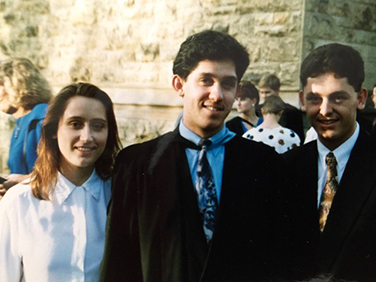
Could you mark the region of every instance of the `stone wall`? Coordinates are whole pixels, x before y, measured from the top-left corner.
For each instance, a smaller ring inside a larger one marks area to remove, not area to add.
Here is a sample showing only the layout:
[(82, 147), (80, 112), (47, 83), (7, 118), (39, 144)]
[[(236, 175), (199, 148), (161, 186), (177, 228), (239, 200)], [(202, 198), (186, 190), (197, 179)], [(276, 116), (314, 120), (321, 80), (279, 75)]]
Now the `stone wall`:
[(376, 0), (343, 0), (339, 1), (329, 0), (311, 0), (306, 1), (304, 25), (303, 54), (304, 58), (310, 51), (319, 46), (327, 43), (334, 42), (350, 45), (361, 53), (365, 62), (366, 78), (364, 85), (367, 89), (371, 89), (376, 81)]
[[(311, 49), (330, 40), (352, 43), (366, 54), (369, 69), (374, 69), (376, 39), (375, 24), (376, 4), (374, 0), (331, 1), (325, 0), (199, 0), (192, 1), (143, 0), (0, 0), (0, 59), (15, 56), (27, 57), (40, 67), (56, 91), (72, 81), (90, 81), (108, 92), (116, 105), (116, 114), (123, 145), (150, 139), (174, 128), (176, 118), (181, 110), (182, 101), (172, 90), (170, 85), (172, 62), (181, 42), (191, 34), (208, 28), (226, 32), (234, 36), (249, 49), (251, 62), (246, 77), (256, 81), (263, 74), (270, 71), (281, 77), (283, 98), (298, 106), (297, 92), (299, 88), (298, 73), (302, 57)], [(8, 116), (0, 114), (0, 173), (4, 171), (9, 135), (13, 122)]]

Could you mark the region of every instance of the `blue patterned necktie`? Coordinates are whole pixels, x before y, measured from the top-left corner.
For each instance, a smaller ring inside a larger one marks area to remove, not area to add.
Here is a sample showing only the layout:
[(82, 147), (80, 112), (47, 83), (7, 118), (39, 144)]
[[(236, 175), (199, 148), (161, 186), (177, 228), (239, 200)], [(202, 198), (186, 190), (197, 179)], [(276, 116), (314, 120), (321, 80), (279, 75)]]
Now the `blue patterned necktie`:
[(215, 226), (216, 213), (218, 204), (215, 185), (211, 169), (208, 161), (206, 155), (207, 147), (211, 145), (211, 141), (206, 139), (202, 139), (199, 144), (201, 149), (198, 162), (196, 182), (195, 184), (198, 195), (198, 202), (199, 210), (202, 216), (203, 220), (203, 227), (206, 237), (208, 244), (212, 238)]

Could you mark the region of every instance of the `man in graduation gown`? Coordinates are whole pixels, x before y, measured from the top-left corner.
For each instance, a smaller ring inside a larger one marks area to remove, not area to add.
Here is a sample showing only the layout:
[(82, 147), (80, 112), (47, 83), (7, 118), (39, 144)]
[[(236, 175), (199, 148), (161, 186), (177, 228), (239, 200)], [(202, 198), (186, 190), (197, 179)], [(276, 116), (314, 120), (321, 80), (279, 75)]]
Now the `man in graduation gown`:
[[(238, 137), (224, 126), (224, 121), (231, 110), (239, 82), (249, 63), (248, 52), (232, 37), (223, 33), (212, 31), (203, 31), (190, 37), (182, 44), (174, 62), (172, 84), (176, 92), (183, 100), (183, 117), (177, 129), (153, 140), (126, 148), (117, 157), (111, 202), (109, 208), (105, 253), (102, 265), (101, 281), (246, 281), (268, 277), (278, 268), (278, 239), (275, 231), (282, 223), (282, 196), (278, 193), (282, 185), (280, 173), (280, 159), (273, 149), (261, 144)], [(210, 175), (204, 177), (197, 172), (204, 166), (204, 154), (209, 166)], [(198, 183), (205, 183), (205, 179), (210, 179), (209, 189)]]

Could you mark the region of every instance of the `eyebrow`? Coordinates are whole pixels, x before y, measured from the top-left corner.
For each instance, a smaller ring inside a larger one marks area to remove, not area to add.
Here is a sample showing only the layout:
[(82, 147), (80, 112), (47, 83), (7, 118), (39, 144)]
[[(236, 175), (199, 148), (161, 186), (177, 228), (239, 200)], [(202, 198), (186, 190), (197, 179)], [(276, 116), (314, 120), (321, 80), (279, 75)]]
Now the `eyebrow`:
[[(67, 117), (67, 120), (76, 120), (74, 119), (80, 120), (84, 120), (86, 119), (80, 116), (70, 116), (72, 117)], [(90, 121), (101, 121), (107, 123), (107, 120), (102, 118), (95, 118)]]
[[(351, 93), (347, 93), (349, 92), (342, 90), (338, 90), (340, 91), (336, 91), (329, 94), (329, 96), (335, 95), (339, 95), (344, 94), (351, 95)], [(320, 95), (320, 93), (318, 93), (310, 91), (311, 92), (306, 93), (306, 95)], [(356, 93), (355, 91), (354, 93)]]
[[(214, 73), (207, 72), (203, 72), (199, 74), (202, 76), (206, 76), (215, 77), (219, 77), (213, 74)], [(229, 75), (231, 76), (226, 76), (221, 79), (221, 80), (225, 80), (229, 79), (238, 81), (237, 80), (237, 77), (235, 76)]]

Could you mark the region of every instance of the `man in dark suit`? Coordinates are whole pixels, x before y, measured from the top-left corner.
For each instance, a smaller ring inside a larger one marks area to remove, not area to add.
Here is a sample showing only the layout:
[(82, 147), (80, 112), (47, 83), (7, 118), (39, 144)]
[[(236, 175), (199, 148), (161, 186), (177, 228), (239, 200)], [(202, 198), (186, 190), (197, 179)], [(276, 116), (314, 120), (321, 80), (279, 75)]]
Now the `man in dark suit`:
[(302, 89), (299, 93), (300, 100), (307, 113), (307, 118), (318, 134), (318, 139), (284, 154), (287, 164), (287, 169), (290, 174), (291, 188), (290, 202), (292, 223), (291, 242), (295, 248), (295, 262), (299, 278), (305, 278), (316, 275), (324, 275), (348, 281), (376, 281), (376, 149), (373, 140), (356, 121), (357, 110), (364, 109), (368, 91), (361, 87), (364, 80), (364, 64), (360, 54), (351, 47), (339, 44), (329, 44), (317, 48), (308, 55), (302, 63), (300, 75)]
[[(303, 124), (303, 119), (302, 112), (298, 109), (290, 104), (285, 103), (284, 110), (280, 119), (279, 124), (284, 127), (291, 129), (297, 133), (301, 141), (302, 145), (305, 138)], [(279, 78), (275, 75), (271, 74), (267, 74), (262, 76), (258, 84), (259, 92), (260, 96), (265, 100), (265, 98), (271, 95), (279, 95), (280, 87), (280, 82)], [(259, 117), (262, 117), (261, 109), (264, 103), (256, 105), (256, 112)]]
[[(224, 126), (224, 121), (231, 110), (239, 82), (249, 63), (248, 53), (235, 39), (226, 34), (213, 31), (205, 31), (191, 36), (182, 44), (174, 62), (172, 84), (175, 90), (183, 99), (183, 119), (175, 130), (156, 139), (124, 149), (117, 158), (114, 178), (112, 199), (109, 208), (105, 253), (102, 265), (101, 281), (248, 281), (269, 276), (275, 268), (275, 257), (276, 230), (281, 224), (278, 216), (282, 217), (279, 190), (281, 183), (279, 158), (272, 148), (236, 136)], [(210, 166), (206, 172), (212, 171), (210, 184), (203, 190), (199, 183), (205, 183), (199, 173), (205, 153)], [(202, 139), (209, 139), (212, 144), (203, 149), (198, 147)]]

